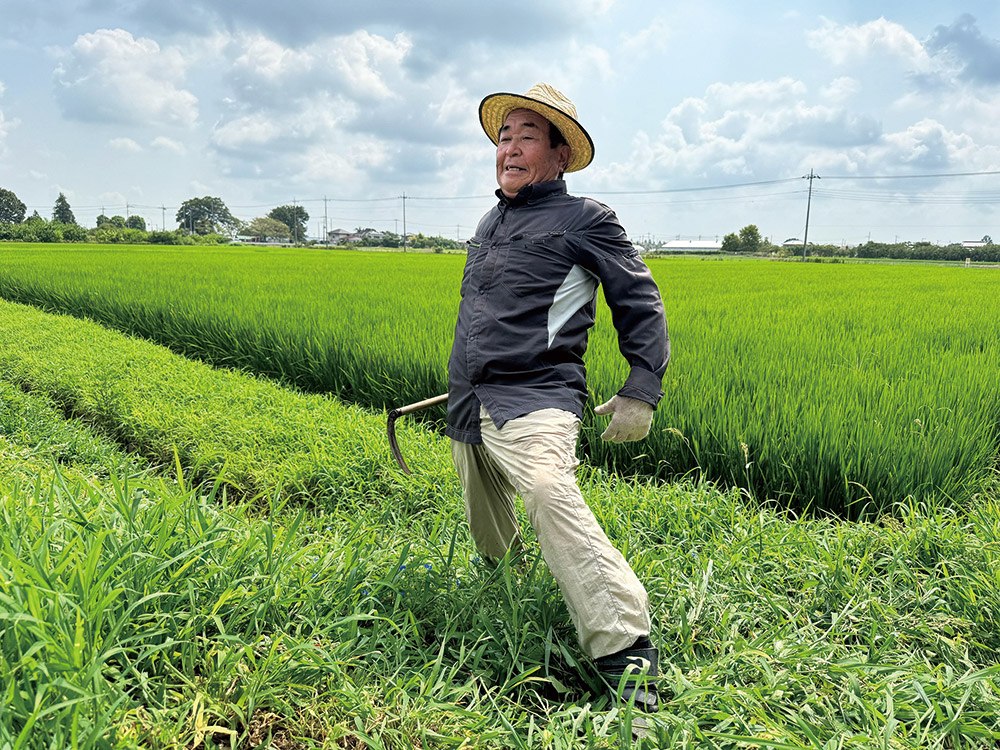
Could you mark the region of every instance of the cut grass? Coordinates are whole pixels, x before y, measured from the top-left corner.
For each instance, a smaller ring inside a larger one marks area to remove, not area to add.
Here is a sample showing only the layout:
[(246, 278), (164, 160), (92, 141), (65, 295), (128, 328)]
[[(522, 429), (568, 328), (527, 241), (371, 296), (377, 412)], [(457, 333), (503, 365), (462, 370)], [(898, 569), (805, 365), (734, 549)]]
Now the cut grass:
[(83, 424), (66, 420), (53, 402), (45, 395), (26, 393), (10, 383), (0, 379), (0, 475), (25, 479), (34, 479), (41, 475), (50, 476), (58, 469), (62, 476), (89, 481), (98, 481), (112, 474), (123, 476), (138, 473), (146, 468), (142, 462), (125, 453), (113, 442), (95, 433)]
[[(384, 418), (280, 389), (255, 377), (216, 371), (83, 322), (6, 304), (0, 307), (0, 330), (11, 333), (0, 377), (17, 381), (143, 453), (181, 457), (181, 476), (129, 478), (107, 469), (114, 447), (82, 440), (63, 451), (60, 464), (95, 468), (93, 483), (0, 473), (0, 680), (7, 710), (0, 713), (0, 747), (178, 747), (266, 745), (269, 736), (294, 747), (625, 747), (629, 716), (609, 714), (595, 673), (578, 652), (558, 590), (532, 544), (523, 568), (486, 569), (474, 560), (444, 440), (409, 428), (405, 437), (423, 446), (411, 481), (372, 459), (357, 460), (354, 446), (384, 441)], [(995, 494), (977, 498), (966, 511), (913, 503), (872, 524), (794, 518), (701, 483), (666, 485), (624, 480), (585, 465), (580, 484), (601, 523), (646, 583), (653, 604), (654, 638), (663, 650), (663, 707), (650, 743), (665, 747), (987, 748), (1000, 739), (997, 651), (1000, 640), (1000, 513)], [(312, 437), (318, 411), (324, 424), (343, 419), (344, 439), (321, 442), (321, 465), (345, 483), (286, 480), (295, 474), (281, 463)], [(230, 473), (251, 429), (261, 429), (254, 472)], [(241, 476), (283, 477), (248, 493)], [(198, 429), (184, 420), (221, 425), (227, 416), (235, 423), (226, 431)], [(49, 435), (82, 428), (58, 422), (48, 408)], [(283, 428), (264, 429), (255, 419), (273, 423), (280, 412)], [(23, 430), (11, 445), (32, 442)]]
[[(10, 343), (0, 350), (0, 370), (7, 381), (50, 398), (67, 414), (78, 418), (154, 464), (168, 467), (178, 461), (184, 473), (199, 479), (224, 482), (231, 490), (246, 495), (279, 491), (301, 497), (321, 498), (325, 501), (378, 502), (399, 485), (401, 476), (391, 459), (384, 433), (384, 419), (321, 396), (304, 396), (251, 376), (212, 368), (171, 353), (165, 349), (109, 331), (92, 322), (46, 314), (32, 308), (3, 302), (0, 306), (0, 332)], [(413, 467), (421, 467), (435, 451), (439, 457), (446, 453), (440, 441), (432, 441), (426, 431), (404, 423), (397, 428)], [(438, 491), (433, 485), (424, 488), (429, 497)]]

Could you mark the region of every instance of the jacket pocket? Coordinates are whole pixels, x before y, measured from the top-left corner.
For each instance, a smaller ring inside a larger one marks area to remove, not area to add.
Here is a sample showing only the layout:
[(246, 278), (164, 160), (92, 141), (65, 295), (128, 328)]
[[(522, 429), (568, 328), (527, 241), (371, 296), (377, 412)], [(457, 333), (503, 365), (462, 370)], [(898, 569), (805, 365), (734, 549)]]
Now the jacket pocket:
[(553, 294), (573, 263), (566, 255), (564, 231), (553, 231), (519, 238), (512, 242), (508, 252), (501, 278), (502, 285), (515, 297), (524, 297), (543, 294)]

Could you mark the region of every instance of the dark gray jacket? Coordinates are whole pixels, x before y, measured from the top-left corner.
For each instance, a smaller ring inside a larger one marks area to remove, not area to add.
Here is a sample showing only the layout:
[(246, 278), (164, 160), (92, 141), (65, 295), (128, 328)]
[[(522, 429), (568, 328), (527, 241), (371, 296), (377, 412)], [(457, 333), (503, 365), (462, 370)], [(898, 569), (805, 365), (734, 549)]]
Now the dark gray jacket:
[(595, 200), (568, 195), (563, 179), (526, 186), (513, 200), (498, 192), (500, 203), (483, 217), (469, 242), (453, 348), (449, 363), (449, 396), (446, 434), (465, 443), (481, 443), (479, 407), (482, 402), (498, 429), (507, 421), (543, 408), (560, 408), (582, 417), (587, 391), (583, 357), (587, 344), (587, 332), (594, 325), (597, 287), (602, 284), (618, 335), (619, 349), (632, 369), (619, 394), (656, 405), (662, 396), (661, 381), (671, 353), (661, 297), (647, 267), (633, 247), (613, 212)]

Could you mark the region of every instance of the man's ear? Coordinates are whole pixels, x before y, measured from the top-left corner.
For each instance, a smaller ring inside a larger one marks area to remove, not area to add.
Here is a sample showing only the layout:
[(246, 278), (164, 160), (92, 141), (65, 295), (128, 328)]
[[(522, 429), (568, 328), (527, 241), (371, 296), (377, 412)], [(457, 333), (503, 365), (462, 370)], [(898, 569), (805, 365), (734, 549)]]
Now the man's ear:
[(560, 172), (564, 172), (570, 160), (572, 153), (571, 147), (567, 144), (561, 144), (559, 147), (560, 150), (559, 155)]

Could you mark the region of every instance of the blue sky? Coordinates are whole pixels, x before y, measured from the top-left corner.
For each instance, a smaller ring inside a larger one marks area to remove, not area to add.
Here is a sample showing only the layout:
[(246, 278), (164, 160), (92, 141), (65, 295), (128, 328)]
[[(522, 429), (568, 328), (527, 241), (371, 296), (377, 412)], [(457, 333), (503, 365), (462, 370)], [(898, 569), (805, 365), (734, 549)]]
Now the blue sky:
[(901, 239), (946, 242), (1000, 235), (1000, 175), (936, 176), (1000, 171), (1000, 14), (996, 1), (922, 2), (655, 2), (584, 0), (490, 4), (460, 0), (368, 0), (356, 3), (196, 0), (0, 0), (0, 183), (45, 217), (63, 191), (81, 223), (92, 225), (98, 213), (139, 213), (151, 227), (174, 226), (176, 207), (191, 196), (217, 195), (243, 220), (263, 215), (273, 206), (300, 201), (311, 215), (309, 232), (363, 226), (402, 231), (404, 202), (408, 230), (464, 238), (491, 203), (495, 184), (493, 147), (479, 128), (476, 111), (481, 97), (496, 91), (522, 92), (544, 80), (570, 96), (596, 144), (596, 159), (585, 171), (569, 175), (570, 190), (609, 203), (634, 238), (718, 237), (753, 222), (775, 242), (804, 233), (807, 174), (815, 169), (809, 239), (834, 243)]

